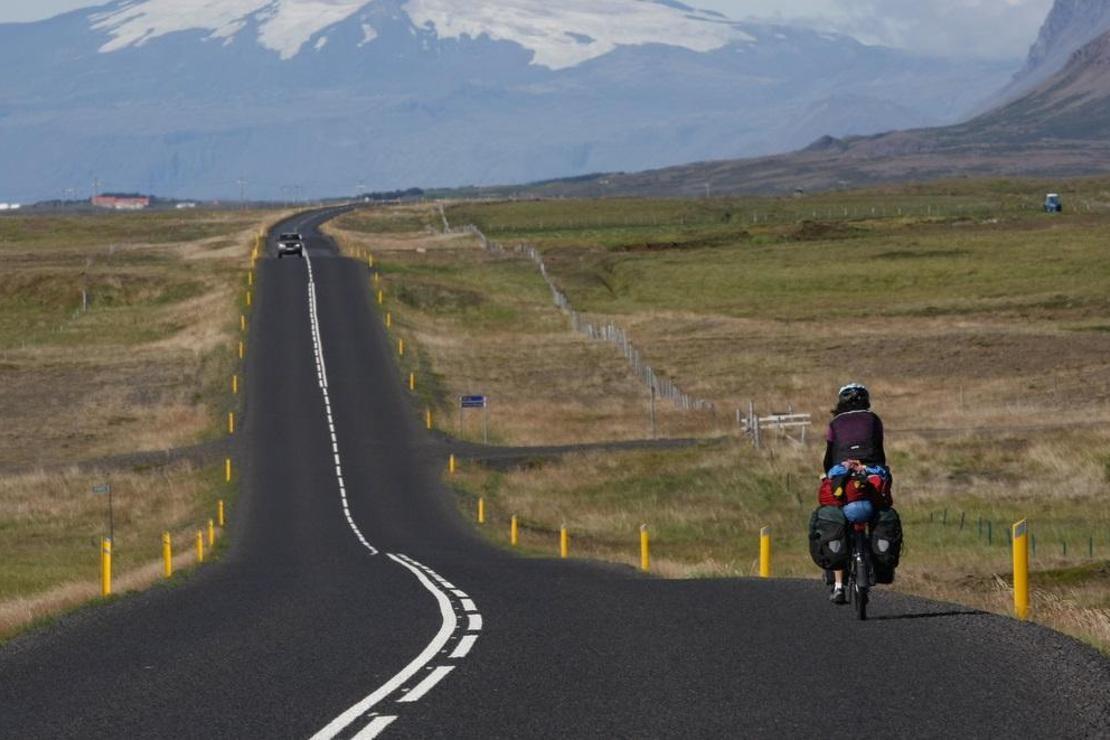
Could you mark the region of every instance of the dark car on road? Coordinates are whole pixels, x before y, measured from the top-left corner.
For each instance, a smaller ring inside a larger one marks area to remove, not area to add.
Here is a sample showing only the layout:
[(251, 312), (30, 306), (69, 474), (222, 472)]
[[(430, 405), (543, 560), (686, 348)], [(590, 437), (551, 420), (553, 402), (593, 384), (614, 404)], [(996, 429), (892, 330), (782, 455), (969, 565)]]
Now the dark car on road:
[(292, 255), (303, 256), (304, 243), (303, 238), (299, 233), (282, 233), (279, 237), (278, 242), (277, 255), (279, 259), (288, 255)]

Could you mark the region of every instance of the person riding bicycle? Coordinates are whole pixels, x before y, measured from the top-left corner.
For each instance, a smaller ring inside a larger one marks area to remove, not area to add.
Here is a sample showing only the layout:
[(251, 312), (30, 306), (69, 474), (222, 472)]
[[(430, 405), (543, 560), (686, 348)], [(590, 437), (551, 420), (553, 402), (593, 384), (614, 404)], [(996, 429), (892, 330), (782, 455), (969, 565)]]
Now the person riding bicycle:
[[(837, 402), (826, 436), (827, 443), (823, 464), (824, 474), (828, 479), (823, 487), (822, 504), (839, 506), (850, 523), (870, 522), (876, 513), (876, 505), (882, 505), (889, 500), (891, 477), (886, 460), (883, 425), (879, 416), (872, 410), (869, 391), (863, 384), (851, 383), (839, 389)], [(839, 605), (846, 602), (843, 581), (845, 571), (836, 569), (833, 573), (834, 585), (830, 600)]]

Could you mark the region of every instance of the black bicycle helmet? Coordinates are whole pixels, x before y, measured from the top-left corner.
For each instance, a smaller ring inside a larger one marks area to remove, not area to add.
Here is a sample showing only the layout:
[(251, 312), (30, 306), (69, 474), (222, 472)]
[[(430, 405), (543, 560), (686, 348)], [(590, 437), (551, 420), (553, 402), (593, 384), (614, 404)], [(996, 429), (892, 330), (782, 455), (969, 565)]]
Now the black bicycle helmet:
[(849, 383), (839, 389), (836, 413), (841, 413), (849, 411), (869, 409), (871, 405), (869, 391), (864, 385), (857, 383)]

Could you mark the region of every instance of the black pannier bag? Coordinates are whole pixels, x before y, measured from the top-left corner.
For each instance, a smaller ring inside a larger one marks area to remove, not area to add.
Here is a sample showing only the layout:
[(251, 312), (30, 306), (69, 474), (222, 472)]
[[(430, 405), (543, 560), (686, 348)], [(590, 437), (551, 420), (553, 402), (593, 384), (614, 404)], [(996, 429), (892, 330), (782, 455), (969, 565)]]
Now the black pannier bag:
[(847, 566), (848, 542), (848, 522), (840, 508), (832, 506), (823, 506), (813, 512), (810, 522), (809, 541), (811, 557), (817, 566), (826, 570), (838, 570)]
[(894, 578), (894, 572), (898, 565), (903, 544), (903, 531), (899, 515), (894, 508), (888, 508), (879, 511), (872, 526), (871, 537), (872, 556), (877, 582), (885, 584), (893, 583)]

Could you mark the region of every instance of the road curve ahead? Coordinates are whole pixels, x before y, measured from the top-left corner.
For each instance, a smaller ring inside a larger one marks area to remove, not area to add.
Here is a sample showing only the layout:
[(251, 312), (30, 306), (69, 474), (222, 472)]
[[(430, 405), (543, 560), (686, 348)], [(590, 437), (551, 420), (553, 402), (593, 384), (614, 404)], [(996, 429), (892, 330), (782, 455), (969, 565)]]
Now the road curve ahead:
[(861, 624), (828, 603), (818, 582), (749, 579), (669, 581), (640, 577), (628, 570), (582, 562), (517, 558), (483, 544), (460, 518), (438, 478), (444, 464), (413, 413), (392, 358), (392, 347), (370, 304), (366, 266), (340, 256), (316, 228), (334, 211), (298, 215), (274, 230), (302, 230), (308, 238), (307, 259), (262, 259), (248, 350), (247, 407), (240, 443), (244, 485), (227, 556), (177, 584), (76, 613), (0, 648), (0, 738), (208, 736), (230, 738), (844, 736), (1110, 736), (1110, 664), (1093, 651), (1048, 630), (969, 610), (879, 592), (873, 600), (873, 620)]

